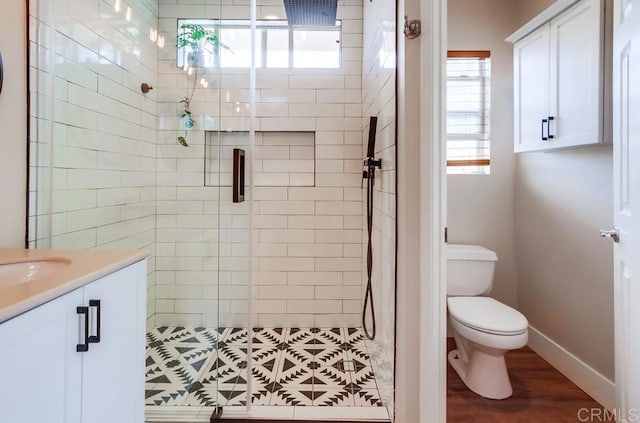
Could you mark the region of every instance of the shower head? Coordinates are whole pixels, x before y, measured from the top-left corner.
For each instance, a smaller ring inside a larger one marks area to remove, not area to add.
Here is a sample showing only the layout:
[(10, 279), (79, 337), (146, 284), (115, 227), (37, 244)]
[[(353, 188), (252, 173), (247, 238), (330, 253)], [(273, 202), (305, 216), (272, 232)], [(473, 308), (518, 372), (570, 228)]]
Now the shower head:
[(284, 4), (289, 26), (336, 26), (337, 0), (284, 0)]
[(370, 117), (369, 132), (368, 144), (367, 153), (367, 157), (373, 158), (375, 153), (375, 146), (377, 126), (377, 117), (373, 116)]

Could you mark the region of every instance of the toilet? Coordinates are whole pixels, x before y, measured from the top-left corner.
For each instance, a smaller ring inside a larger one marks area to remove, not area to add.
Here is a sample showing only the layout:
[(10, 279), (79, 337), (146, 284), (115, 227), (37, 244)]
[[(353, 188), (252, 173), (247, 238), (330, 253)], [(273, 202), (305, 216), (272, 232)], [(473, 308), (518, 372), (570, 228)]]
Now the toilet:
[(447, 244), (447, 306), (450, 324), (454, 334), (456, 349), (448, 353), (448, 361), (468, 388), (482, 397), (493, 399), (505, 399), (511, 396), (513, 392), (506, 366), (504, 355), (510, 350), (521, 348), (526, 345), (528, 338), (528, 321), (520, 312), (487, 296), (492, 287), (495, 264), (497, 257), (496, 253), (482, 246)]

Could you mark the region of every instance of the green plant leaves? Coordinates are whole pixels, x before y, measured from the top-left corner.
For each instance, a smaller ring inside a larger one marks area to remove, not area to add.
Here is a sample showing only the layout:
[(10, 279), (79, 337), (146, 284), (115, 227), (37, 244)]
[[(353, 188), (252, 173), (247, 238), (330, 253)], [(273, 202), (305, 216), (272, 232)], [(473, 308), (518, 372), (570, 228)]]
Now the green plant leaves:
[(230, 51), (230, 48), (220, 42), (219, 38), (214, 31), (210, 30), (199, 24), (182, 24), (180, 27), (181, 32), (178, 33), (177, 44), (178, 48), (190, 47), (193, 52), (200, 52), (205, 50), (212, 51), (212, 49), (206, 46), (212, 46), (214, 47), (219, 46)]
[(178, 135), (177, 140), (182, 146), (187, 147), (189, 146), (185, 137), (183, 136), (179, 136)]

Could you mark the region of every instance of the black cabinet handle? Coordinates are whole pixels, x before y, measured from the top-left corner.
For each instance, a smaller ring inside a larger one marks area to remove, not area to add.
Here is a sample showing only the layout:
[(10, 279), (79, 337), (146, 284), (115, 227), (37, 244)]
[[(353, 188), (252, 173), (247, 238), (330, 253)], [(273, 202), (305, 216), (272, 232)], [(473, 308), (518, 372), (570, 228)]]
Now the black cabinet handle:
[(555, 136), (551, 134), (551, 122), (554, 121), (554, 117), (553, 116), (549, 116), (548, 119), (547, 131), (547, 135), (549, 139), (553, 139), (554, 137)]
[(545, 123), (548, 123), (548, 120), (546, 119), (542, 119), (541, 124), (541, 138), (544, 142), (545, 141), (549, 139), (545, 136)]
[(2, 92), (3, 82), (3, 62), (2, 55), (0, 52), (0, 93)]
[(88, 343), (99, 343), (101, 335), (101, 304), (100, 300), (89, 300), (89, 308), (96, 307), (96, 334), (88, 336)]
[(244, 202), (245, 175), (245, 152), (243, 149), (235, 148), (233, 150), (233, 184), (232, 188), (233, 194), (233, 203)]
[(83, 343), (76, 344), (76, 352), (87, 352), (89, 349), (89, 308), (86, 306), (78, 306), (76, 310), (77, 314), (81, 315), (84, 314), (84, 336)]

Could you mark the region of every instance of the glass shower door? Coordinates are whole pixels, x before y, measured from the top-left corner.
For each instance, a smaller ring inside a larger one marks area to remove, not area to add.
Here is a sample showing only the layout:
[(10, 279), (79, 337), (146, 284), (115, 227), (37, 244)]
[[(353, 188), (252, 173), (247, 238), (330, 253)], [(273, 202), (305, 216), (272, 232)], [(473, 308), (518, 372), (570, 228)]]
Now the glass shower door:
[(217, 246), (217, 285), (218, 291), (217, 310), (219, 342), (215, 365), (218, 403), (228, 412), (235, 409), (245, 410), (249, 405), (250, 373), (251, 356), (250, 352), (251, 336), (250, 308), (251, 288), (251, 169), (254, 137), (252, 63), (253, 48), (251, 22), (251, 5), (235, 5), (231, 6), (222, 5), (219, 9), (216, 32), (220, 46), (214, 58), (219, 77), (216, 88), (210, 91), (212, 98), (218, 105), (218, 114), (205, 129), (205, 186), (217, 190), (218, 231)]
[[(219, 412), (221, 407), (246, 406), (246, 360), (241, 353), (246, 342), (249, 269), (249, 233), (248, 192), (244, 191), (244, 202), (240, 193), (248, 174), (239, 171), (244, 162), (238, 153), (234, 164), (234, 153), (248, 152), (247, 136), (241, 136), (248, 131), (248, 89), (243, 86), (243, 75), (248, 74), (248, 69), (226, 71), (229, 53), (235, 58), (242, 56), (242, 50), (226, 35), (224, 22), (225, 6), (208, 0), (206, 4), (185, 3), (184, 7), (160, 7), (160, 27), (166, 23), (176, 31), (178, 49), (169, 54), (160, 54), (168, 60), (167, 66), (160, 65), (160, 82), (166, 81), (173, 84), (161, 97), (167, 104), (158, 108), (167, 114), (159, 122), (159, 132), (166, 132), (160, 139), (168, 144), (158, 150), (158, 165), (168, 167), (167, 175), (158, 175), (158, 207), (159, 243), (162, 239), (161, 226), (166, 223), (168, 237), (179, 236), (181, 241), (167, 249), (168, 259), (162, 267), (175, 274), (176, 291), (167, 293), (176, 305), (171, 321), (186, 328), (192, 328), (196, 342), (208, 341), (206, 359), (195, 358), (199, 366), (189, 376), (187, 397), (180, 405), (187, 406), (186, 413), (205, 407), (205, 413)], [(206, 39), (205, 47), (198, 51), (198, 45), (191, 42), (180, 42), (186, 37)], [(165, 210), (162, 195), (169, 197)], [(183, 98), (176, 113), (177, 97)], [(171, 70), (165, 79), (162, 74), (164, 69)]]

